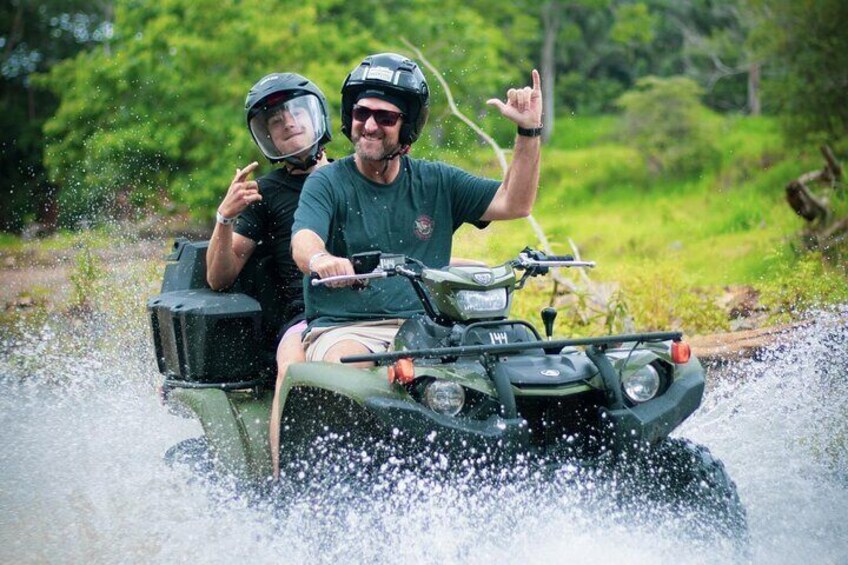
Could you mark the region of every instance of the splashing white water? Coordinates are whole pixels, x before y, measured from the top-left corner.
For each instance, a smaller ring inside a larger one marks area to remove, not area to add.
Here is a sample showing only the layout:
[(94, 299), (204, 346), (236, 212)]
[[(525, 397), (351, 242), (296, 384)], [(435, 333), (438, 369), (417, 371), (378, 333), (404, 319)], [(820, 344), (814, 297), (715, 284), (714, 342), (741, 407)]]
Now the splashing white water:
[(678, 432), (709, 447), (726, 465), (747, 508), (751, 537), (750, 556), (744, 559), (728, 544), (693, 540), (671, 516), (618, 508), (608, 493), (591, 481), (526, 481), (491, 487), (419, 480), (410, 473), (393, 476), (394, 486), (352, 496), (329, 492), (282, 506), (238, 493), (228, 483), (197, 480), (186, 466), (166, 466), (161, 456), (174, 442), (200, 434), (199, 424), (170, 415), (158, 402), (153, 385), (157, 376), (147, 330), (141, 321), (125, 332), (114, 332), (97, 320), (84, 330), (70, 330), (55, 321), (42, 331), (0, 345), (0, 562), (43, 562), (328, 562), (599, 563), (709, 563), (748, 560), (757, 563), (844, 563), (848, 557), (848, 436), (845, 401), (848, 396), (848, 331), (844, 312), (823, 314), (757, 360), (730, 365), (712, 380), (704, 405)]

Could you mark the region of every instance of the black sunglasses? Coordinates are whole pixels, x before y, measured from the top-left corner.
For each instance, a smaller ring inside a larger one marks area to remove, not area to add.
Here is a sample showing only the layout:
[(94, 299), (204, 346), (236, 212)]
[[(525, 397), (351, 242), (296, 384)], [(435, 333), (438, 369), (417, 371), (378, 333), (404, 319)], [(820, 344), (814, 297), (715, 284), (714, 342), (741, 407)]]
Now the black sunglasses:
[(353, 119), (360, 122), (366, 122), (369, 118), (373, 116), (376, 123), (382, 127), (391, 127), (395, 125), (400, 118), (405, 114), (387, 110), (376, 110), (363, 106), (357, 105), (353, 107), (352, 114)]

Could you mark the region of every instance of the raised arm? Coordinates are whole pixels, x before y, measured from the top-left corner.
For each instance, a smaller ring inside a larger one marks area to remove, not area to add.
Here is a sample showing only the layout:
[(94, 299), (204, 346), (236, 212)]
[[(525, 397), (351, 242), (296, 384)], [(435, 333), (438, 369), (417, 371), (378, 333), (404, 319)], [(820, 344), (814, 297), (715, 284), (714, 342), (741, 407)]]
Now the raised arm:
[[(256, 243), (248, 238), (234, 233), (234, 224), (217, 221), (207, 249), (207, 282), (213, 290), (221, 290), (232, 285), (255, 249)], [(227, 193), (217, 212), (225, 221), (237, 218), (249, 204), (262, 199), (257, 182), (248, 179), (259, 164), (254, 162), (243, 169), (237, 169)]]
[(538, 189), (540, 164), (542, 100), (541, 81), (538, 71), (534, 69), (532, 73), (533, 86), (508, 90), (506, 103), (498, 99), (491, 99), (486, 102), (498, 108), (502, 115), (516, 123), (519, 130), (516, 138), (512, 160), (509, 166), (504, 179), (495, 196), (481, 219), (486, 221), (511, 219), (525, 217), (531, 213)]

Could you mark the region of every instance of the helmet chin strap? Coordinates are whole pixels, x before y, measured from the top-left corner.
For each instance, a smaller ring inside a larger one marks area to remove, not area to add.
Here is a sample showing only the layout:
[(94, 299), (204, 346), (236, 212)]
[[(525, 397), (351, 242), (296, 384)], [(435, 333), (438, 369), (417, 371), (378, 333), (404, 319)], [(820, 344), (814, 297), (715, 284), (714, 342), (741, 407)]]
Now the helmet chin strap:
[(284, 159), (286, 167), (290, 172), (294, 170), (307, 171), (316, 165), (323, 155), (324, 151), (324, 147), (318, 146), (315, 151), (312, 152), (308, 158), (304, 160), (294, 157), (288, 157)]
[(391, 161), (397, 157), (405, 155), (410, 151), (410, 144), (399, 144), (395, 150), (381, 158), (384, 163), (383, 170), (381, 174), (385, 175), (386, 171), (387, 171)]
[(397, 157), (405, 155), (409, 153), (411, 146), (410, 144), (398, 144), (395, 150), (387, 154), (380, 159), (387, 163)]

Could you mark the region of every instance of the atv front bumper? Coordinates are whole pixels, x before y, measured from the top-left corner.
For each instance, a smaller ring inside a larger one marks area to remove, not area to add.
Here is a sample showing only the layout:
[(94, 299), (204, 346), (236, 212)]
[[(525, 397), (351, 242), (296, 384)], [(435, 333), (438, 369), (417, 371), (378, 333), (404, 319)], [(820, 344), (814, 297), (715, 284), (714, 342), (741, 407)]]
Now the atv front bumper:
[[(496, 415), (484, 420), (451, 417), (438, 414), (423, 405), (396, 398), (372, 396), (366, 399), (364, 404), (383, 426), (394, 435), (399, 435), (405, 438), (450, 445), (460, 448), (493, 448), (510, 452), (528, 452), (537, 449), (531, 443), (530, 426), (520, 414), (518, 418), (505, 418)], [(646, 443), (653, 444), (665, 437), (699, 406), (705, 384), (702, 371), (692, 370), (674, 381), (662, 396), (637, 406), (614, 410), (598, 407), (603, 433), (616, 449), (622, 449)]]

